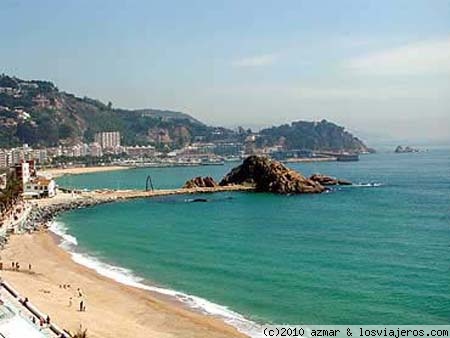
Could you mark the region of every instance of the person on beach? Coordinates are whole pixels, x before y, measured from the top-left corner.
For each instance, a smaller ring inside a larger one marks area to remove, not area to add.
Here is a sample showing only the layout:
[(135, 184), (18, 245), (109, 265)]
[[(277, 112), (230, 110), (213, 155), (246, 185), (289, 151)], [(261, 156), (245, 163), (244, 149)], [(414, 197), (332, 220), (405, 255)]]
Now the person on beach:
[(32, 269), (32, 265), (30, 263), (29, 265), (29, 271), (33, 270)]
[(84, 303), (82, 299), (80, 302), (79, 311), (82, 312), (83, 312), (84, 307)]
[(72, 297), (70, 297), (69, 300), (69, 307), (72, 307)]
[(50, 324), (50, 319), (49, 315), (47, 315), (46, 322), (48, 324)]

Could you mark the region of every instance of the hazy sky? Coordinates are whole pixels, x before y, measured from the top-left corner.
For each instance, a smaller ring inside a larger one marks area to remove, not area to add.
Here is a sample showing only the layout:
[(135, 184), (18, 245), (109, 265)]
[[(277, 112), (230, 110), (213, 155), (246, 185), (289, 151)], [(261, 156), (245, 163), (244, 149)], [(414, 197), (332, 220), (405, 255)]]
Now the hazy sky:
[(28, 1), (0, 0), (0, 71), (28, 79), (50, 79), (62, 90), (113, 102), (116, 107), (137, 108), (150, 107), (185, 111), (208, 123), (229, 126), (262, 126), (302, 119), (328, 119), (344, 125), (369, 139), (390, 138), (430, 141), (450, 140), (450, 0), (370, 0), (288, 1), (240, 0), (170, 1), (80, 0)]

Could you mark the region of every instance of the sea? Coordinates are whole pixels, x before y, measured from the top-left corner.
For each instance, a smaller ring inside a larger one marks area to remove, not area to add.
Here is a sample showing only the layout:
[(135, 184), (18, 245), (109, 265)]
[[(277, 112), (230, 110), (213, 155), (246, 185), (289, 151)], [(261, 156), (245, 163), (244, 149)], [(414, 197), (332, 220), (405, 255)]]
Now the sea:
[[(132, 200), (102, 205), (61, 214), (52, 226), (53, 231), (63, 237), (62, 246), (71, 253), (74, 260), (122, 283), (173, 296), (199, 311), (217, 316), (253, 337), (261, 337), (260, 326), (264, 324), (386, 324), (398, 325), (415, 324), (450, 324), (450, 149), (433, 149), (426, 152), (398, 154), (387, 152), (360, 156), (360, 162), (324, 162), (288, 164), (303, 174), (322, 173), (353, 181), (354, 185), (333, 187), (328, 193), (284, 196), (261, 193), (237, 192), (202, 195), (206, 202), (194, 202), (198, 196), (192, 195)], [(155, 188), (178, 188), (191, 177), (209, 175), (219, 179), (237, 163), (228, 163), (222, 166), (167, 168), (147, 168), (59, 177), (58, 185), (87, 189), (144, 189), (146, 180), (149, 175)]]

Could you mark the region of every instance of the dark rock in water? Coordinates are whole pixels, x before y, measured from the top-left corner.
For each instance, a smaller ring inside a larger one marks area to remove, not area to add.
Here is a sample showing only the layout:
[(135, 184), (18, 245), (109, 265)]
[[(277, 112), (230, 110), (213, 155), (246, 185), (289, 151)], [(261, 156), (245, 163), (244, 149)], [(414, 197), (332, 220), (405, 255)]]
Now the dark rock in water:
[(269, 192), (281, 194), (316, 193), (324, 192), (327, 189), (319, 183), (309, 179), (297, 172), (288, 168), (281, 163), (263, 156), (251, 156), (244, 160), (243, 164), (235, 168), (223, 178), (219, 184), (222, 186), (233, 185), (250, 185), (255, 186), (256, 190), (262, 192)]
[(397, 146), (394, 152), (397, 153), (408, 153), (419, 152), (419, 149), (408, 146), (404, 147), (400, 145), (398, 146)]
[(330, 176), (319, 174), (313, 174), (310, 178), (310, 180), (317, 182), (324, 186), (337, 185), (350, 185), (353, 184), (349, 181), (335, 178)]
[(204, 198), (195, 198), (197, 199), (193, 199), (191, 202), (195, 203), (198, 202), (208, 202), (208, 200)]
[(212, 187), (217, 187), (218, 185), (212, 177), (201, 177), (199, 176), (188, 181), (184, 184), (183, 188), (191, 189), (192, 188), (202, 188), (209, 187), (214, 188)]

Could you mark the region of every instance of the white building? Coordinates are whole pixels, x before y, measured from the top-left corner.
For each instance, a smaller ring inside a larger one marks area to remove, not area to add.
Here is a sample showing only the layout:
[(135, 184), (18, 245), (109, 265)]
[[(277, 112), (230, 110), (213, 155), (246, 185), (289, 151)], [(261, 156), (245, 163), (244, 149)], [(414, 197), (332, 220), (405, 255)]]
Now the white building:
[(126, 153), (131, 157), (137, 158), (142, 157), (147, 157), (154, 156), (155, 154), (155, 147), (151, 146), (128, 146), (130, 147), (126, 147)]
[(13, 165), (17, 164), (23, 161), (25, 161), (25, 157), (24, 150), (21, 148), (15, 148), (11, 150), (10, 156), (9, 163)]
[(33, 159), (36, 160), (39, 164), (47, 162), (48, 157), (47, 156), (47, 151), (44, 147), (43, 149), (37, 149), (33, 150)]
[(89, 154), (93, 157), (101, 157), (102, 155), (102, 148), (100, 144), (95, 142), (89, 145)]
[(56, 184), (54, 180), (49, 178), (41, 177), (36, 177), (28, 182), (24, 187), (24, 191), (23, 196), (26, 198), (32, 198), (53, 197), (56, 195)]
[(5, 150), (0, 150), (0, 168), (8, 168), (9, 164), (8, 163), (8, 152)]
[(6, 189), (7, 183), (7, 174), (5, 173), (1, 174), (0, 175), (0, 190), (2, 190)]
[(26, 183), (30, 180), (31, 175), (30, 172), (30, 168), (29, 163), (25, 162), (21, 162), (23, 163), (16, 164), (15, 167), (15, 173), (17, 178), (21, 183), (22, 187), (24, 187)]
[(100, 132), (95, 134), (95, 142), (99, 144), (104, 149), (114, 149), (118, 147), (120, 147), (120, 132), (116, 131), (112, 132)]

